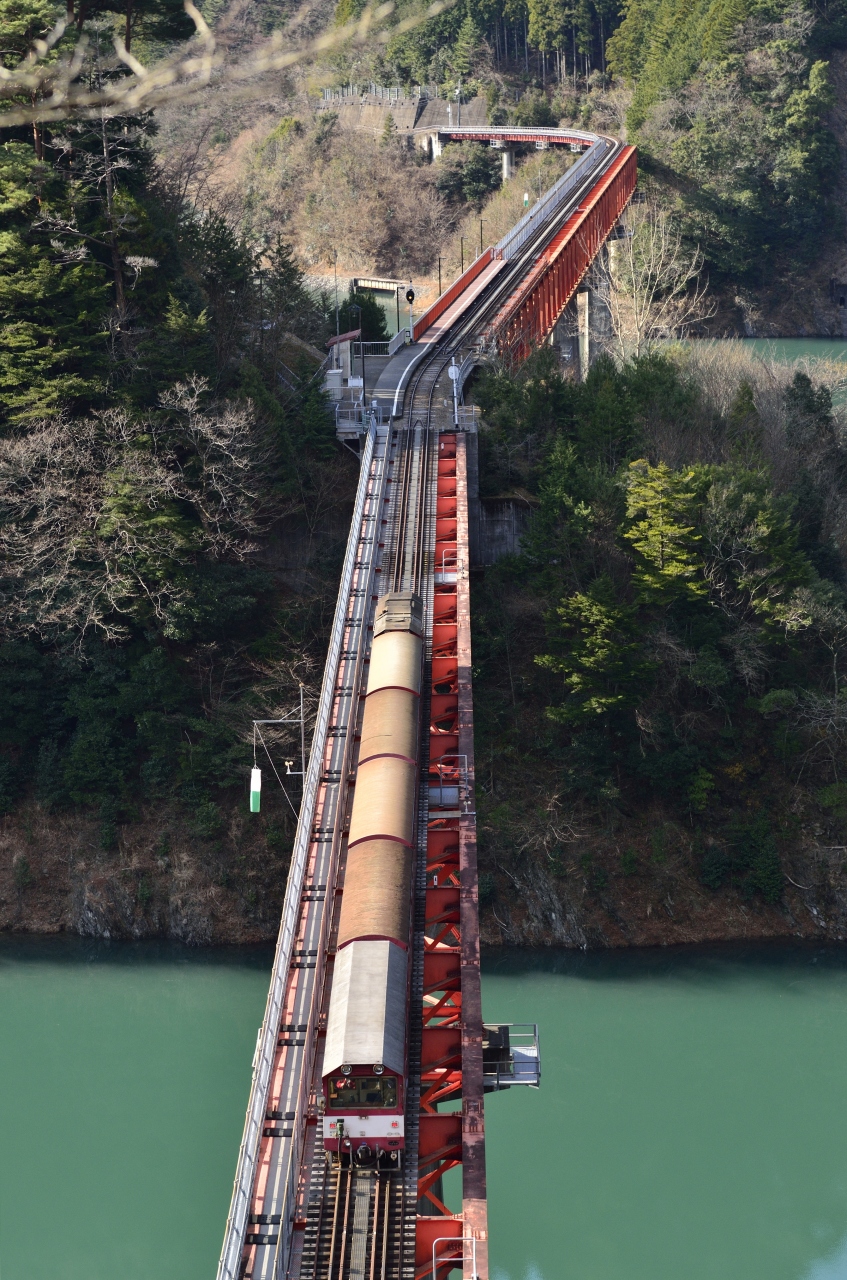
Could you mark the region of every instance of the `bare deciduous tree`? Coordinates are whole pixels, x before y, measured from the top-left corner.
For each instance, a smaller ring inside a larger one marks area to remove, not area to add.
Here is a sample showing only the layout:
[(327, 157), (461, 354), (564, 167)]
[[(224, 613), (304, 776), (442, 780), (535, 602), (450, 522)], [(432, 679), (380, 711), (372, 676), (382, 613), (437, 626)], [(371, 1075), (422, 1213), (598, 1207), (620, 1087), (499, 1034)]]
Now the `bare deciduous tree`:
[(195, 378), (164, 396), (165, 420), (137, 421), (122, 409), (113, 409), (78, 423), (58, 418), (41, 424), (25, 435), (0, 441), (0, 597), (6, 637), (32, 635), (47, 639), (69, 631), (80, 637), (94, 630), (110, 641), (127, 634), (127, 620), (142, 613), (161, 621), (189, 594), (183, 570), (205, 552), (215, 558), (242, 559), (254, 548), (253, 538), (270, 520), (300, 505), (292, 499), (283, 510), (271, 487), (272, 451), (254, 422), (250, 407), (221, 404), (203, 408), (204, 381)]
[(608, 264), (601, 287), (607, 298), (614, 341), (622, 357), (641, 356), (655, 342), (682, 335), (713, 312), (706, 296), (706, 285), (701, 278), (703, 259), (701, 251), (687, 248), (669, 212), (651, 198), (644, 202), (630, 205), (622, 220), (625, 235), (610, 242)]

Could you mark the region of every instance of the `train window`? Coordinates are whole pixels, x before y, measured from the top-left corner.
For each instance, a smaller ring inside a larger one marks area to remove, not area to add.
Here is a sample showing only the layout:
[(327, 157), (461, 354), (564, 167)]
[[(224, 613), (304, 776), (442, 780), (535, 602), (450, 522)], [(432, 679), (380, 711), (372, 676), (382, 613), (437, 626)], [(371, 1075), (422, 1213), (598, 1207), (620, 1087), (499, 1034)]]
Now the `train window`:
[(328, 1106), (333, 1109), (344, 1110), (362, 1107), (366, 1109), (383, 1108), (397, 1108), (397, 1082), (395, 1077), (357, 1077), (340, 1075), (329, 1080)]

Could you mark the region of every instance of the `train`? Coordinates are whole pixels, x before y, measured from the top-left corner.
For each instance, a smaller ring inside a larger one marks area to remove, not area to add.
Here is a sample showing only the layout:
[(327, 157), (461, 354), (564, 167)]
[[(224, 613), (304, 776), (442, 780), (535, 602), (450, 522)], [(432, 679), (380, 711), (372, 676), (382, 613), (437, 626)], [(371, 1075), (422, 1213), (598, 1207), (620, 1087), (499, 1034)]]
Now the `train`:
[(404, 1126), (409, 984), (409, 960), (423, 648), (423, 603), (415, 592), (392, 591), (378, 599), (362, 721), (355, 791), (351, 813), (322, 1072), (323, 1146), (331, 1162), (368, 1167), (400, 1167), (405, 1146)]

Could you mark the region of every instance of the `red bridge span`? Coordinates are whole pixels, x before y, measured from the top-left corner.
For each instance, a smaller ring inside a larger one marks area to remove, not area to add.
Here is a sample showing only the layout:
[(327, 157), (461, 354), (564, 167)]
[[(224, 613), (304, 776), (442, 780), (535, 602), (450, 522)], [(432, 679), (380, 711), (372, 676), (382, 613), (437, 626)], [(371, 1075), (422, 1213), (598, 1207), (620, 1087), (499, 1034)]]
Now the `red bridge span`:
[[(254, 1055), (250, 1098), (217, 1280), (442, 1280), (456, 1267), (468, 1279), (489, 1280), (484, 1097), (494, 1090), (541, 1083), (537, 1028), (483, 1022), (480, 984), (469, 585), (468, 447), (475, 416), (460, 405), (462, 386), (472, 368), (498, 351), (520, 360), (549, 336), (636, 188), (636, 151), (606, 137), (568, 130), (465, 129), (439, 130), (439, 140), (471, 138), (499, 146), (564, 146), (583, 154), (498, 245), (486, 249), (419, 319), (379, 376), (371, 401), (339, 414), (339, 435), (359, 442), (360, 477), (311, 745), (266, 1011)], [(461, 1205), (443, 1179), (461, 1169)]]

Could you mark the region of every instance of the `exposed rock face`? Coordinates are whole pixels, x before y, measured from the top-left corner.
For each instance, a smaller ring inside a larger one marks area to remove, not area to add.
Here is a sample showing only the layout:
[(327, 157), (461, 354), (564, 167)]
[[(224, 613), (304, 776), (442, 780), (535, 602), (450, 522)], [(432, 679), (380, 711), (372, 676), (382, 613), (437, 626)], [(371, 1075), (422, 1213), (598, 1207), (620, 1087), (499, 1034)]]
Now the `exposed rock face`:
[(813, 831), (802, 832), (798, 844), (781, 850), (785, 888), (781, 901), (767, 905), (758, 894), (747, 898), (730, 882), (714, 893), (702, 883), (698, 858), (689, 834), (680, 826), (665, 824), (669, 846), (658, 862), (647, 839), (639, 840), (638, 833), (626, 832), (618, 840), (596, 836), (587, 838), (554, 870), (546, 871), (535, 859), (518, 870), (495, 873), (493, 895), (482, 911), (482, 941), (494, 945), (555, 946), (590, 948), (667, 945), (744, 939), (795, 938), (847, 941), (847, 847), (821, 845)]
[(196, 834), (184, 813), (160, 811), (118, 829), (115, 847), (103, 850), (100, 823), (83, 815), (47, 815), (32, 807), (13, 819), (6, 817), (0, 838), (0, 930), (42, 933), (70, 932), (95, 938), (169, 938), (189, 944), (250, 943), (268, 940), (276, 935), (285, 887), (291, 832), (261, 823), (249, 826), (240, 812), (231, 815), (214, 839)]
[[(240, 812), (230, 816), (228, 827), (214, 840), (196, 836), (183, 814), (150, 815), (119, 829), (117, 847), (103, 851), (98, 822), (75, 815), (47, 815), (31, 809), (16, 820), (6, 819), (0, 838), (0, 930), (39, 933), (69, 932), (93, 938), (168, 938), (188, 944), (247, 944), (275, 938), (284, 894), (291, 832), (285, 832), (285, 855), (276, 850), (282, 833), (250, 827)], [(581, 842), (570, 858), (548, 872), (536, 859), (517, 870), (488, 876), (489, 895), (482, 909), (482, 941), (494, 945), (594, 948), (665, 945), (739, 939), (792, 938), (847, 940), (847, 848), (823, 845), (813, 831), (803, 832), (796, 848), (782, 851), (786, 887), (782, 901), (769, 906), (755, 896), (746, 901), (731, 884), (713, 893), (702, 884), (689, 834), (683, 828), (668, 828), (668, 848), (658, 863), (647, 842), (629, 833), (624, 840), (595, 835)]]

